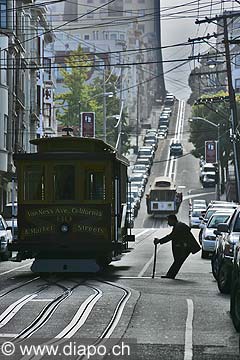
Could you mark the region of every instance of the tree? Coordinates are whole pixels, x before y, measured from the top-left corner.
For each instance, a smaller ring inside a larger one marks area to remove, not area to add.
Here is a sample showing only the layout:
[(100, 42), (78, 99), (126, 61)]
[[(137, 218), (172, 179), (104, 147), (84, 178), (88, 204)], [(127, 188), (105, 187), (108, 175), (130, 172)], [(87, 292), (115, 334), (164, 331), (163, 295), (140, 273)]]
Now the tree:
[[(231, 122), (230, 119), (230, 111), (229, 102), (223, 101), (222, 102), (210, 104), (209, 102), (199, 105), (194, 105), (192, 108), (192, 117), (201, 117), (206, 119), (220, 126), (220, 161), (222, 169), (222, 173), (224, 172), (224, 168), (227, 169), (229, 160), (233, 160), (232, 145), (230, 135)], [(210, 140), (217, 140), (218, 138), (217, 128), (203, 121), (199, 120), (193, 120), (190, 125), (190, 136), (189, 141), (192, 142), (195, 148), (192, 152), (193, 156), (200, 158), (200, 156), (205, 157), (205, 141)], [(211, 96), (212, 98), (217, 97), (223, 96), (227, 96), (229, 94), (222, 92), (220, 92)], [(240, 109), (239, 96), (237, 96), (236, 99), (237, 100), (238, 114)], [(206, 96), (202, 96), (201, 99), (207, 98)], [(209, 98), (209, 94), (207, 97)]]
[[(65, 126), (79, 126), (79, 110), (82, 112), (95, 112), (96, 126), (96, 137), (103, 139), (103, 133), (103, 77), (96, 77), (91, 83), (87, 83), (91, 75), (91, 70), (94, 65), (93, 61), (89, 60), (89, 55), (84, 54), (80, 46), (77, 50), (72, 52), (66, 61), (66, 69), (60, 70), (64, 79), (64, 85), (66, 91), (56, 96), (55, 100), (59, 109), (57, 112), (57, 117), (61, 124)], [(120, 110), (120, 100), (117, 96), (119, 86), (117, 76), (107, 74), (107, 68), (104, 69), (107, 80), (105, 84), (105, 89), (106, 93), (110, 92), (114, 93), (112, 97), (106, 99), (107, 117), (106, 122), (107, 136), (107, 142), (113, 146), (116, 145), (118, 133), (118, 129), (113, 126), (116, 125), (117, 120), (114, 121), (113, 115), (119, 114)], [(121, 120), (122, 130), (122, 152), (126, 153), (130, 145), (129, 136), (131, 130), (127, 123), (127, 117), (125, 111), (123, 111)]]

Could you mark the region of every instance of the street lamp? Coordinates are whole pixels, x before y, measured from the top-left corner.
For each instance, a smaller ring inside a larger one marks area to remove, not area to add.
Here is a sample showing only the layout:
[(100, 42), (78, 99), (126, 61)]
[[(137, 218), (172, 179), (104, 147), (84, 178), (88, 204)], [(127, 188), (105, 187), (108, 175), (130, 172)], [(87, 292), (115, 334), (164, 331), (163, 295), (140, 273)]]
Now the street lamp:
[(108, 97), (110, 98), (114, 96), (114, 93), (112, 92), (105, 92), (105, 91), (102, 93), (96, 94), (91, 97), (91, 99), (92, 99), (99, 96), (103, 96), (103, 139), (106, 143), (106, 98)]
[(217, 128), (217, 157), (218, 171), (217, 188), (216, 190), (217, 194), (217, 200), (220, 200), (220, 125), (219, 123), (217, 124), (206, 119), (201, 117), (191, 117), (193, 118), (189, 119), (190, 122), (196, 120), (204, 121), (205, 122)]
[(121, 152), (121, 145), (122, 145), (121, 141), (122, 123), (122, 114), (124, 101), (122, 99), (121, 104), (120, 114), (116, 114), (108, 116), (107, 118), (113, 117), (113, 118), (117, 119), (117, 124), (113, 126), (115, 127), (113, 128), (118, 128), (118, 134), (117, 141), (115, 147), (118, 151), (120, 154)]

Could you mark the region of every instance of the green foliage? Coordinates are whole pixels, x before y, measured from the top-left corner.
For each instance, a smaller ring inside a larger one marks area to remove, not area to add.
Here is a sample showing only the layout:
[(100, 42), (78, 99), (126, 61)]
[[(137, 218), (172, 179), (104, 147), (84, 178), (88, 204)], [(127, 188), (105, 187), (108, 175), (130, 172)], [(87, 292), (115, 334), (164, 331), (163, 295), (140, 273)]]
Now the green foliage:
[[(232, 145), (230, 141), (230, 134), (229, 130), (231, 126), (230, 117), (230, 107), (229, 102), (223, 102), (219, 103), (196, 105), (192, 107), (192, 117), (201, 117), (206, 119), (216, 124), (216, 125), (220, 124), (220, 154), (222, 166), (227, 166), (227, 162), (229, 158), (232, 151)], [(193, 120), (190, 124), (190, 136), (189, 140), (193, 143), (195, 148), (191, 153), (198, 158), (205, 155), (205, 141), (210, 140), (217, 140), (218, 135), (217, 128), (201, 120)], [(228, 94), (221, 92), (220, 93), (212, 95), (212, 97), (227, 96)], [(205, 96), (209, 98), (209, 95)], [(237, 102), (239, 99), (237, 97)]]
[[(95, 112), (96, 126), (96, 138), (103, 138), (103, 72), (88, 85), (87, 81), (90, 77), (90, 71), (93, 64), (89, 59), (89, 55), (85, 55), (80, 47), (75, 51), (73, 51), (66, 61), (66, 70), (61, 71), (64, 81), (65, 92), (58, 94), (55, 98), (56, 106), (58, 110), (56, 115), (59, 122), (63, 125), (77, 127), (79, 126), (79, 112)], [(105, 75), (107, 80), (105, 84), (105, 93), (113, 92), (113, 97), (106, 97), (106, 132), (107, 142), (115, 147), (117, 142), (119, 127), (115, 127), (118, 120), (111, 115), (119, 115), (121, 106), (120, 99), (116, 95), (120, 91), (118, 80), (115, 75), (109, 75), (105, 68)], [(122, 145), (122, 152), (126, 153), (130, 145), (129, 135), (131, 130), (127, 124), (127, 116), (123, 110), (121, 119), (122, 133), (121, 141)], [(87, 67), (78, 67), (83, 65)]]

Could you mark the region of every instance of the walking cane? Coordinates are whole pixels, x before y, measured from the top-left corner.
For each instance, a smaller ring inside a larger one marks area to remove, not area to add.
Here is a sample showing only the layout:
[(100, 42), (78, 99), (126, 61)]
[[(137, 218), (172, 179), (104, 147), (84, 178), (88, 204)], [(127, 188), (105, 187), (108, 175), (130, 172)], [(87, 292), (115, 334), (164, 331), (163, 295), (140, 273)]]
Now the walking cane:
[(156, 263), (157, 248), (157, 244), (155, 244), (154, 252), (154, 256), (153, 267), (152, 277), (153, 279), (155, 275)]

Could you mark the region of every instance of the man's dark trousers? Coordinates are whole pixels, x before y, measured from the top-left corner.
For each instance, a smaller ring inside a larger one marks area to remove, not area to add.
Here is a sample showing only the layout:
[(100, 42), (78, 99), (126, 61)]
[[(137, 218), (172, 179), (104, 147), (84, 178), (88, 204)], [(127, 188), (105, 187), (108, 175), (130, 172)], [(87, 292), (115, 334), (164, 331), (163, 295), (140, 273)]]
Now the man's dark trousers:
[(189, 249), (184, 247), (178, 246), (174, 246), (173, 249), (174, 262), (173, 263), (169, 269), (166, 275), (167, 277), (171, 278), (175, 278), (175, 277), (179, 271), (185, 260), (186, 260), (190, 253)]

